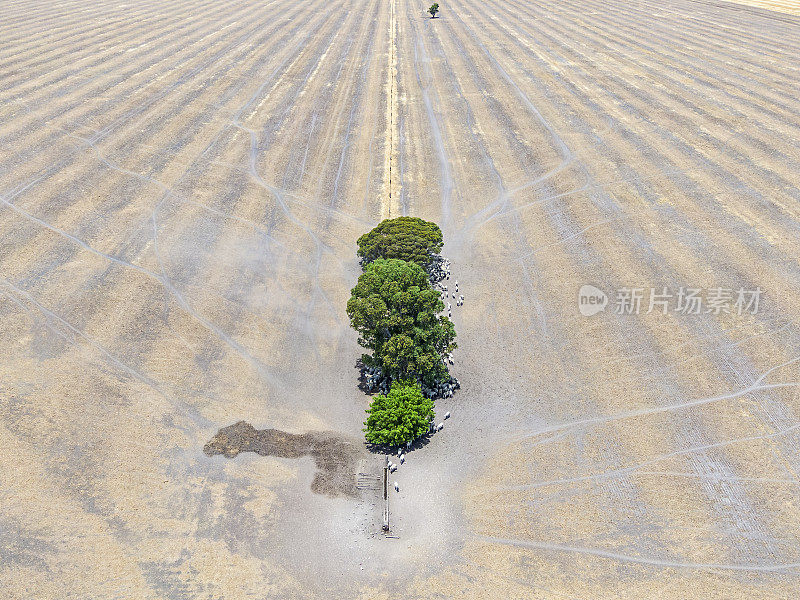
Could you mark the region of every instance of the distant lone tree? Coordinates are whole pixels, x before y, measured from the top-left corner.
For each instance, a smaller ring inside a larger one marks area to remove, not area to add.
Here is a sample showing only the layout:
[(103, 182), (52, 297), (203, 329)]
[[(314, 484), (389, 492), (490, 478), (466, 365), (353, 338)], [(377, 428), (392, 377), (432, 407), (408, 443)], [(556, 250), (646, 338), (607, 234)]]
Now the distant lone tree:
[(429, 431), (430, 423), (434, 415), (434, 401), (424, 397), (418, 384), (408, 381), (394, 381), (388, 394), (375, 396), (369, 408), (364, 430), (366, 440), (372, 444), (388, 446), (398, 446), (403, 445), (420, 437)]
[(366, 265), (377, 259), (399, 259), (415, 263), (426, 269), (436, 259), (443, 246), (442, 232), (437, 224), (414, 217), (400, 217), (384, 220), (372, 230), (358, 238), (358, 254)]
[(431, 18), (436, 18), (436, 14), (437, 14), (439, 10), (439, 6), (438, 3), (434, 3), (427, 11), (431, 14)]
[(384, 374), (394, 380), (418, 380), (428, 385), (447, 380), (449, 376), (443, 357), (456, 348), (454, 325), (447, 317), (437, 315), (445, 308), (438, 291), (432, 288), (422, 267), (415, 263), (396, 259), (377, 259), (367, 266), (352, 291), (346, 308), (352, 326), (359, 334), (359, 344), (373, 352), (372, 356), (364, 354), (362, 360), (366, 366), (380, 367)]

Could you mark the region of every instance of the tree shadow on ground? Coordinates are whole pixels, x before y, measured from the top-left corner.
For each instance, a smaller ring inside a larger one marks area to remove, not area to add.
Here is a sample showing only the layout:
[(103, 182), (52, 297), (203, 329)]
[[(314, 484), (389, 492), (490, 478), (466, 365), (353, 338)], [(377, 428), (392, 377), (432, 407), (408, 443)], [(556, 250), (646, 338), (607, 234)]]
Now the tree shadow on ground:
[(358, 370), (359, 374), (358, 385), (358, 389), (368, 396), (371, 396), (377, 393), (377, 389), (369, 387), (367, 381), (366, 366), (363, 362), (361, 358), (356, 360), (354, 368)]
[(381, 454), (396, 455), (398, 449), (402, 449), (405, 454), (425, 447), (430, 441), (435, 432), (429, 432), (413, 441), (410, 447), (400, 446), (402, 447), (381, 445), (365, 442), (365, 445), (368, 451), (374, 454)]

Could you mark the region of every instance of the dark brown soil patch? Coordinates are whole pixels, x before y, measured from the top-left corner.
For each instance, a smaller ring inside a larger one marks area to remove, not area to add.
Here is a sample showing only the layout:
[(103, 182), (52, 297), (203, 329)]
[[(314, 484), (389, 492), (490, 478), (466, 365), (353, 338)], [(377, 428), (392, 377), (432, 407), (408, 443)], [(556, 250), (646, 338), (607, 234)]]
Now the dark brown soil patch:
[(309, 456), (314, 458), (317, 469), (311, 488), (314, 493), (333, 497), (340, 496), (354, 497), (358, 495), (355, 478), (358, 459), (363, 452), (356, 444), (331, 432), (312, 432), (301, 434), (293, 434), (274, 429), (257, 430), (247, 422), (242, 421), (221, 429), (204, 447), (204, 453), (209, 456), (221, 454), (231, 459), (242, 452), (254, 452), (262, 456), (275, 456), (285, 458), (298, 458)]

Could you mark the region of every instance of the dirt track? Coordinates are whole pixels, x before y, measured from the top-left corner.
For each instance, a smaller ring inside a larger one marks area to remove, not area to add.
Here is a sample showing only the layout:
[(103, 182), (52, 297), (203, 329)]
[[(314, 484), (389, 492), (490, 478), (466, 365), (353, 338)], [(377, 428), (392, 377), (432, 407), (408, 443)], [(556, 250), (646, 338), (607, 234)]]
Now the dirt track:
[[(788, 0), (776, 12), (721, 1), (513, 0), (492, 5), (476, 0), (453, 0), (431, 21), (421, 0), (109, 2), (0, 1), (0, 487), (0, 588), (10, 598), (245, 598), (362, 597), (579, 598), (788, 598), (800, 588), (800, 308), (800, 58), (800, 20)], [(463, 389), (436, 409), (454, 413), (445, 428), (401, 466), (392, 507), (397, 540), (372, 536), (362, 508), (349, 499), (309, 493), (316, 471), (312, 457), (207, 456), (202, 449), (220, 428), (244, 420), (256, 428), (359, 436), (366, 399), (357, 387), (359, 350), (343, 309), (359, 270), (353, 240), (384, 217), (403, 213), (438, 221), (466, 303), (454, 312), (460, 342), (454, 371)], [(599, 287), (764, 289), (758, 314), (687, 314), (579, 314), (577, 292), (584, 283)]]

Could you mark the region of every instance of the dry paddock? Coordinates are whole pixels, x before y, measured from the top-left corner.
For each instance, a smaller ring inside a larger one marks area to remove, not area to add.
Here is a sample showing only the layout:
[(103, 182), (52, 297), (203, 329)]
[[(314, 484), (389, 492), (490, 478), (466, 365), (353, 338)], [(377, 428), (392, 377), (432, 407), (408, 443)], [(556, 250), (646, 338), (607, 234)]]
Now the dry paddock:
[[(0, 587), (5, 599), (390, 598), (786, 599), (800, 590), (800, 123), (800, 7), (797, 2), (673, 0), (450, 0), (432, 21), (422, 0), (36, 0), (0, 0)], [(219, 429), (244, 420), (259, 429), (358, 442), (366, 397), (357, 389), (359, 349), (343, 310), (358, 271), (353, 240), (383, 218), (407, 213), (440, 222), (465, 304), (453, 312), (460, 338), (454, 370), (463, 388), (437, 407), (454, 417), (395, 473), (401, 491), (391, 498), (395, 538), (378, 535), (370, 501), (314, 493), (315, 459), (245, 453), (230, 459), (202, 451)], [(758, 313), (616, 315), (611, 308), (590, 318), (578, 313), (577, 290), (587, 283), (611, 293), (618, 288), (761, 288)]]

